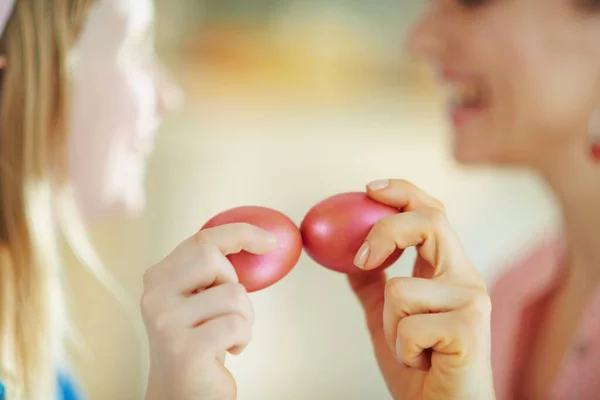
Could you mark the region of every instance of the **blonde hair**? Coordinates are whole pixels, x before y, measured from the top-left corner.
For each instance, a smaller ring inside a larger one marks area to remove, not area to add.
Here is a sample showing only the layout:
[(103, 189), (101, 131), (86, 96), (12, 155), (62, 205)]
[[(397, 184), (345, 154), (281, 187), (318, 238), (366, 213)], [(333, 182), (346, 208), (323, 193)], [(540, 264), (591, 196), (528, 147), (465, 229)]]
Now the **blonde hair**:
[(54, 397), (48, 393), (55, 393), (56, 367), (63, 356), (62, 343), (68, 325), (62, 305), (61, 271), (58, 254), (56, 208), (59, 198), (72, 203), (68, 188), (66, 147), (67, 143), (69, 114), (69, 69), (68, 56), (84, 17), (93, 0), (18, 0), (0, 42), (0, 54), (7, 58), (7, 66), (2, 72), (0, 98), (0, 331), (1, 379), (7, 387), (9, 398), (40, 399)]

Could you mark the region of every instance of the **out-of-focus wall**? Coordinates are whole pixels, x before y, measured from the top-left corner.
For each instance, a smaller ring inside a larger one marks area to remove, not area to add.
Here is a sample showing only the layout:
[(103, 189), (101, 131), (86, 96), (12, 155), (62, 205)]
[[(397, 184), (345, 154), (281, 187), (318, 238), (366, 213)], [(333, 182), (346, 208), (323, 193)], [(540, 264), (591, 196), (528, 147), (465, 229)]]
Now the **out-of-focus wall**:
[[(554, 209), (546, 191), (527, 175), (486, 170), (464, 170), (453, 163), (440, 94), (422, 65), (406, 57), (401, 50), (410, 19), (417, 13), (420, 1), (207, 1), (159, 1), (159, 48), (187, 91), (187, 108), (166, 122), (158, 138), (148, 173), (148, 201), (146, 213), (135, 219), (107, 221), (93, 231), (94, 240), (108, 267), (137, 300), (141, 292), (141, 276), (146, 267), (162, 258), (214, 214), (237, 205), (258, 204), (279, 209), (299, 223), (310, 206), (325, 197), (342, 191), (360, 190), (372, 179), (391, 177), (408, 178), (445, 202), (451, 219), (473, 261), (491, 283), (504, 264), (537, 233), (554, 223)], [(252, 295), (257, 316), (253, 342), (243, 355), (229, 358), (228, 364), (239, 382), (239, 400), (373, 400), (389, 398), (371, 352), (360, 309), (341, 275), (320, 268), (303, 255), (294, 271), (274, 287)], [(94, 399), (137, 399), (138, 367), (142, 356), (128, 317), (106, 291), (76, 265), (70, 262), (74, 316), (91, 353), (75, 355), (75, 365)], [(414, 252), (408, 252), (390, 272), (397, 275), (407, 275)]]

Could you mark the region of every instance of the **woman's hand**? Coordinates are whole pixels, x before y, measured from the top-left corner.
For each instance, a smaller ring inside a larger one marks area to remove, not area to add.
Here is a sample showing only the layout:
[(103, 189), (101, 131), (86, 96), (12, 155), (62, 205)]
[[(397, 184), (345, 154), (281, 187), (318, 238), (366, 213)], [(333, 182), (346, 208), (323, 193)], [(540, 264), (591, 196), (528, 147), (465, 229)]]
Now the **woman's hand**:
[(401, 209), (400, 214), (383, 219), (373, 227), (355, 260), (356, 265), (367, 270), (375, 269), (397, 248), (417, 247), (418, 255), (412, 277), (387, 279), (384, 273), (362, 276), (350, 276), (350, 282), (364, 309), (376, 356), (389, 389), (394, 399), (461, 400), (494, 400), (490, 355), (490, 323), (491, 305), (484, 281), (470, 261), (446, 218), (443, 205), (410, 183), (400, 180), (376, 181), (368, 187), (368, 193), (375, 200)]
[(141, 301), (142, 311), (150, 343), (150, 373), (146, 400), (153, 400), (235, 400), (237, 391), (234, 378), (224, 366), (226, 352), (240, 354), (251, 340), (254, 316), (252, 304), (244, 287), (239, 284), (237, 274), (225, 256), (243, 250), (256, 254), (265, 254), (276, 247), (276, 237), (269, 232), (247, 224), (229, 224), (201, 231), (181, 244), (161, 262), (147, 270), (144, 277), (144, 293)]

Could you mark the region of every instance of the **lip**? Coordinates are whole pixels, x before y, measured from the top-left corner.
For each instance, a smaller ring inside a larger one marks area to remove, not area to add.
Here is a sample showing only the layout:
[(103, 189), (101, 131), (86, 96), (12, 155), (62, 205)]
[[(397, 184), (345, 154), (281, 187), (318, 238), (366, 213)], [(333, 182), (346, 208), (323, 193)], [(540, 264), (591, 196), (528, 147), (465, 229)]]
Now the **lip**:
[(447, 68), (442, 68), (440, 71), (440, 78), (442, 81), (452, 83), (471, 82), (479, 80), (476, 75), (476, 74), (457, 69)]
[[(467, 106), (459, 104), (449, 104), (449, 114), (451, 122), (455, 129), (458, 129), (464, 127), (476, 118), (481, 116), (488, 110), (489, 106), (488, 104), (483, 104), (479, 106)], [(443, 83), (455, 84), (474, 83), (478, 84), (481, 80), (476, 74), (462, 70), (449, 68), (443, 68), (440, 72), (440, 78)]]
[(463, 127), (469, 123), (474, 119), (484, 114), (487, 109), (487, 106), (475, 107), (467, 107), (459, 105), (451, 105), (449, 113), (450, 115), (450, 119), (454, 128), (458, 129)]

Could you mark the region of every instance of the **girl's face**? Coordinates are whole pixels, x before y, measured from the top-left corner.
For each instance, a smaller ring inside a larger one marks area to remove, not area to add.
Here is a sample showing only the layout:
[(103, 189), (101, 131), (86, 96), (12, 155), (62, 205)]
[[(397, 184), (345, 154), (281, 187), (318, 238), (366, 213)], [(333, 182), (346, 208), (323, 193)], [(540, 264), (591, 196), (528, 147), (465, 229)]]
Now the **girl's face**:
[(150, 0), (100, 0), (87, 19), (73, 53), (73, 80), (72, 130), (70, 138), (70, 172), (80, 206), (87, 217), (96, 218), (114, 211), (136, 212), (144, 203), (144, 178), (146, 158), (152, 150), (153, 138), (162, 117), (178, 105), (181, 97), (179, 90), (170, 80), (157, 59), (153, 49), (153, 8)]
[(410, 47), (417, 54), (431, 59), (439, 69), (440, 79), (448, 85), (453, 95), (449, 110), (455, 135), (455, 156), (462, 163), (492, 163), (535, 166), (556, 162), (567, 154), (582, 154), (589, 151), (588, 127), (594, 110), (600, 106), (600, 0), (432, 0), (428, 10), (421, 17), (410, 36)]

